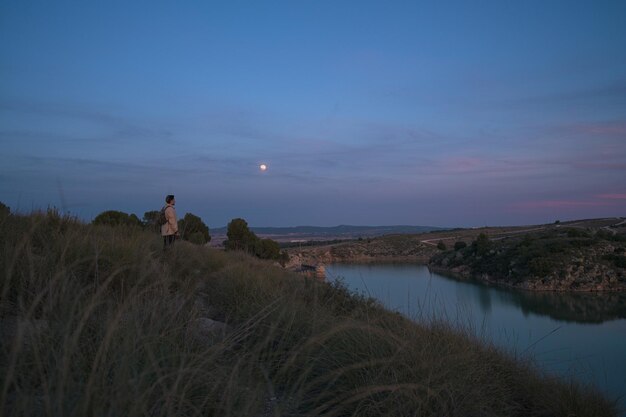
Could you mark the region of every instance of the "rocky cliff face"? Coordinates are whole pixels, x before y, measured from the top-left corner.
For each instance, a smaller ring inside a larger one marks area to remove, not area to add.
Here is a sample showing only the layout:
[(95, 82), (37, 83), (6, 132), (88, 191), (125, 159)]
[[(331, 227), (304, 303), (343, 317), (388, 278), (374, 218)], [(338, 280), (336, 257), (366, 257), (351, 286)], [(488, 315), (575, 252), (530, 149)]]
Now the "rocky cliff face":
[(592, 230), (566, 229), (552, 228), (529, 234), (491, 240), (486, 236), (478, 237), (466, 247), (455, 250), (440, 251), (432, 244), (424, 243), (435, 241), (432, 236), (416, 235), (405, 235), (389, 236), (325, 246), (288, 249), (290, 260), (287, 266), (293, 268), (303, 265), (315, 265), (348, 262), (381, 262), (402, 261), (428, 264), (432, 270), (464, 279), (475, 279), (485, 282), (526, 290), (545, 291), (626, 291), (626, 258), (625, 253), (626, 239), (625, 235), (604, 233)]
[(521, 289), (545, 291), (626, 291), (626, 271), (623, 250), (619, 242), (608, 241), (597, 237), (589, 237), (570, 239), (557, 236), (540, 236), (533, 239), (528, 238), (504, 242), (488, 242), (482, 249), (475, 244), (462, 250), (444, 252), (432, 257), (428, 267), (435, 271), (450, 274), (461, 279), (473, 279)]

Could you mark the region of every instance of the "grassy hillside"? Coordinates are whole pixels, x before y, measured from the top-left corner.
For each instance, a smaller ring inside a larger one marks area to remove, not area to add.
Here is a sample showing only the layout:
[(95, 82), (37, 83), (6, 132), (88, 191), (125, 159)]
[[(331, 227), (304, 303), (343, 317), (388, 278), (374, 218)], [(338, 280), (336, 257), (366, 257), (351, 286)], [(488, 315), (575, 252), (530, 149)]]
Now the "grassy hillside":
[(266, 262), (238, 253), (227, 253), (179, 241), (173, 251), (163, 253), (159, 237), (138, 229), (86, 225), (53, 212), (0, 218), (0, 341), (0, 414), (15, 416), (37, 415), (58, 416), (281, 416), (616, 416), (615, 405), (590, 388), (541, 375), (530, 363), (516, 359), (474, 338), (470, 331), (435, 322), (417, 324), (386, 310), (372, 300), (353, 295), (341, 287), (302, 279)]

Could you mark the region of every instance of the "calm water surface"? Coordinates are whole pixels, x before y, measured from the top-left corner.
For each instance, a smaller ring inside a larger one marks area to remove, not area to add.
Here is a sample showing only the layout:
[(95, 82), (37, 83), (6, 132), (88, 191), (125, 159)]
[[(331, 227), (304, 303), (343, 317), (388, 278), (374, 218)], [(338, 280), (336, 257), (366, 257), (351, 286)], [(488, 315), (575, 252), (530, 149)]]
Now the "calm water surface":
[[(478, 334), (500, 346), (523, 355), (531, 355), (541, 367), (550, 372), (574, 377), (585, 382), (590, 382), (613, 397), (626, 397), (626, 294), (581, 294), (535, 293), (497, 288), (477, 283), (460, 281), (432, 273), (424, 265), (388, 264), (353, 265), (336, 264), (326, 267), (328, 280), (342, 279), (349, 288), (378, 299), (387, 307), (416, 319), (444, 318), (454, 323), (472, 327)], [(622, 398), (620, 405), (624, 408), (626, 400)]]

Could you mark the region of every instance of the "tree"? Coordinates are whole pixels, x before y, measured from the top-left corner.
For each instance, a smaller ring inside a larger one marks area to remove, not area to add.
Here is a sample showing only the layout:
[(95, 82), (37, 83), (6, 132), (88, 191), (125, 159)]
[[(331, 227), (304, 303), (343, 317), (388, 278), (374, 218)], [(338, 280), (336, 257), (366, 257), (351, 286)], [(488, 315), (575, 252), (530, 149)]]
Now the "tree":
[(211, 240), (208, 226), (203, 222), (201, 218), (191, 213), (187, 213), (179, 222), (179, 231), (182, 239), (187, 240), (193, 243), (202, 245), (205, 244)]
[(446, 250), (447, 247), (446, 246), (444, 242), (443, 241), (439, 241), (437, 245), (437, 249), (442, 250)]
[(142, 226), (142, 224), (138, 217), (134, 214), (128, 214), (120, 211), (111, 210), (100, 213), (92, 222), (95, 225), (105, 225), (116, 226), (120, 225), (131, 226)]
[(454, 245), (454, 250), (457, 251), (462, 249), (466, 247), (468, 245), (463, 241), (456, 241)]
[(279, 244), (275, 241), (271, 239), (258, 239), (255, 243), (255, 255), (262, 259), (269, 259), (278, 260), (281, 256)]
[(227, 232), (228, 239), (224, 243), (226, 250), (242, 250), (254, 255), (262, 259), (267, 259), (276, 260), (283, 264), (289, 259), (286, 253), (280, 251), (280, 245), (275, 241), (271, 239), (261, 239), (253, 232), (249, 229), (246, 220), (239, 218), (229, 221)]
[(476, 240), (472, 244), (476, 254), (479, 256), (483, 256), (490, 250), (491, 246), (491, 242), (488, 237), (485, 233), (480, 233)]
[(129, 223), (132, 225), (144, 226), (143, 225), (141, 221), (136, 214), (132, 213), (129, 216)]
[(143, 226), (147, 228), (158, 228), (159, 225), (157, 224), (160, 212), (157, 210), (151, 210), (153, 211), (148, 211), (144, 213), (142, 221)]
[(249, 252), (253, 252), (255, 243), (258, 238), (248, 227), (247, 223), (244, 219), (236, 218), (230, 221), (227, 228), (227, 239), (224, 243), (227, 250), (243, 250)]

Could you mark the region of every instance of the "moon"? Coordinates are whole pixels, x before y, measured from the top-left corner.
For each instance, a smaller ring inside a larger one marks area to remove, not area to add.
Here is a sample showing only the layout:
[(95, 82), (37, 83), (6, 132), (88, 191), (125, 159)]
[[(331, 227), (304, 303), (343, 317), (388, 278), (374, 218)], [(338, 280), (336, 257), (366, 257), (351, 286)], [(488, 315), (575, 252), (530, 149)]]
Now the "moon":
[(262, 171), (266, 171), (268, 167), (267, 166), (266, 164), (261, 164), (260, 166), (259, 164), (259, 169)]

